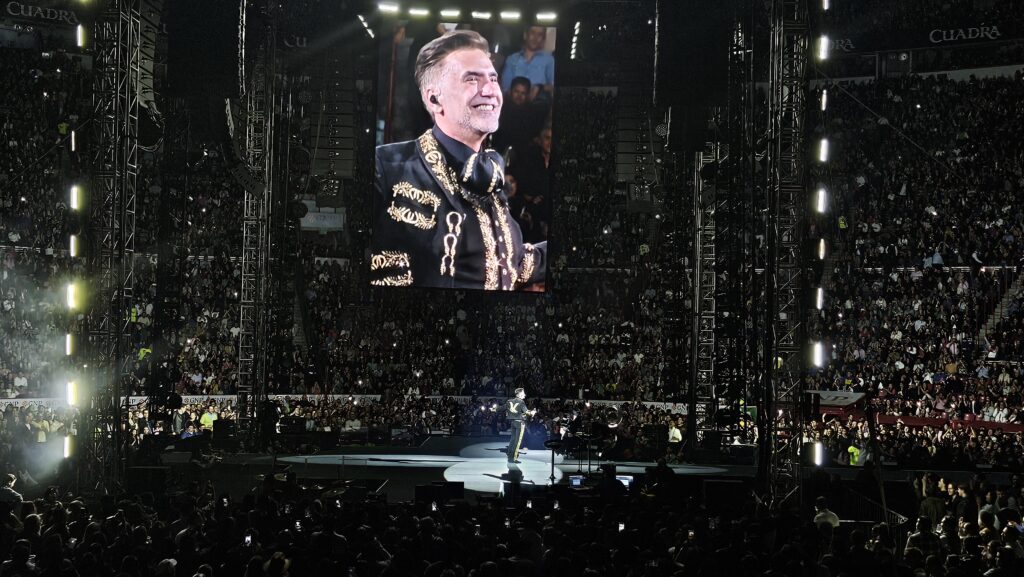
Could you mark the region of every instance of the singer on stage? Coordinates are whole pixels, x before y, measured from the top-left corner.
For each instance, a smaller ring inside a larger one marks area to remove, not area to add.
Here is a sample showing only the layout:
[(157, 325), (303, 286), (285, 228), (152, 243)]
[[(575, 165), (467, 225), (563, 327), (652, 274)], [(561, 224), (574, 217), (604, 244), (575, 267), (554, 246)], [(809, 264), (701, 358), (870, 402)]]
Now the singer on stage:
[(507, 418), (510, 422), (511, 426), (511, 436), (507, 451), (508, 463), (519, 463), (519, 452), (525, 429), (524, 417), (527, 415), (533, 416), (537, 410), (527, 410), (527, 406), (525, 402), (526, 395), (523, 388), (516, 388), (514, 397), (509, 399), (506, 404)]
[(419, 52), (415, 65), (415, 77), (422, 101), (434, 120), (434, 126), (415, 140), (377, 147), (375, 189), (372, 203), (371, 282), (376, 285), (516, 290), (544, 280), (546, 268), (546, 241), (533, 245), (523, 242), (520, 227), (512, 217), (504, 190), (505, 163), (498, 153), (486, 147), (489, 135), (498, 129), (503, 97), (497, 74), (490, 59), (488, 42), (475, 31), (453, 30), (429, 42)]

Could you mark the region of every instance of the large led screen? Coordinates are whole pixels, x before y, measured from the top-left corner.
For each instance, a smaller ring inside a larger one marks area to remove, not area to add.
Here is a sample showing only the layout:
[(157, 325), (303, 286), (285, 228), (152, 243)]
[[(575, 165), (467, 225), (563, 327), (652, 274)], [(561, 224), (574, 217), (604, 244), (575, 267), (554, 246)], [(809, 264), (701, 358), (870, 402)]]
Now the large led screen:
[(518, 291), (544, 291), (548, 260), (547, 242), (551, 225), (551, 116), (555, 85), (555, 28), (522, 24), (461, 24), (398, 21), (387, 27), (380, 43), (375, 187), (373, 191), (370, 278), (373, 285)]

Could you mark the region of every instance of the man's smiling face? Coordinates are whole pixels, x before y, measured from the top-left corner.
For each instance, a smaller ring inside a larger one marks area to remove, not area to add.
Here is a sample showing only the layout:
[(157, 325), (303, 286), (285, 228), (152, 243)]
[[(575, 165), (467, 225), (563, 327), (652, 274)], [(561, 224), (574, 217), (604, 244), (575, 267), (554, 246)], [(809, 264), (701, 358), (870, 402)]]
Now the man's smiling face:
[(444, 70), (438, 85), (438, 101), (441, 107), (441, 114), (435, 114), (435, 121), (446, 134), (463, 141), (479, 139), (498, 130), (500, 113), (503, 100), (497, 74), (487, 53), (474, 49), (455, 51), (447, 56), (442, 64)]

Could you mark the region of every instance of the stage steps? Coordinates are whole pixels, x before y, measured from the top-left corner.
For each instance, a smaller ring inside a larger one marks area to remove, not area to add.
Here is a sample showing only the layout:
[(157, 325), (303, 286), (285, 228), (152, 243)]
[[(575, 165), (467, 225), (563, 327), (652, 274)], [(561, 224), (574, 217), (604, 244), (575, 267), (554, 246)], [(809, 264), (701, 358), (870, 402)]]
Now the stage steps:
[(993, 312), (988, 318), (980, 330), (976, 338), (976, 343), (986, 345), (985, 349), (981, 350), (982, 354), (986, 353), (987, 347), (987, 334), (992, 330), (1006, 317), (1010, 305), (1017, 296), (1021, 294), (1024, 289), (1024, 270), (1018, 270), (1015, 278), (1005, 293)]

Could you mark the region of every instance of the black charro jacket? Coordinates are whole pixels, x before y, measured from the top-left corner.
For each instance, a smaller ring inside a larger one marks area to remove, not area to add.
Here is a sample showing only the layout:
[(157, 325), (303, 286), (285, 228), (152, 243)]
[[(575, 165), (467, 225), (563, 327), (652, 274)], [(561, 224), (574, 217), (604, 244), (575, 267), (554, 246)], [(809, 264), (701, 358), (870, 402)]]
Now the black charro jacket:
[(374, 285), (499, 290), (516, 290), (544, 280), (546, 269), (546, 242), (533, 245), (523, 242), (520, 227), (511, 215), (507, 199), (501, 189), (504, 171), (503, 163), (493, 166), (499, 178), (485, 192), (473, 193), (460, 183), (459, 175), (474, 154), (470, 148), (446, 136), (435, 127), (414, 140), (381, 146), (376, 149), (376, 178), (372, 204), (371, 281)]

